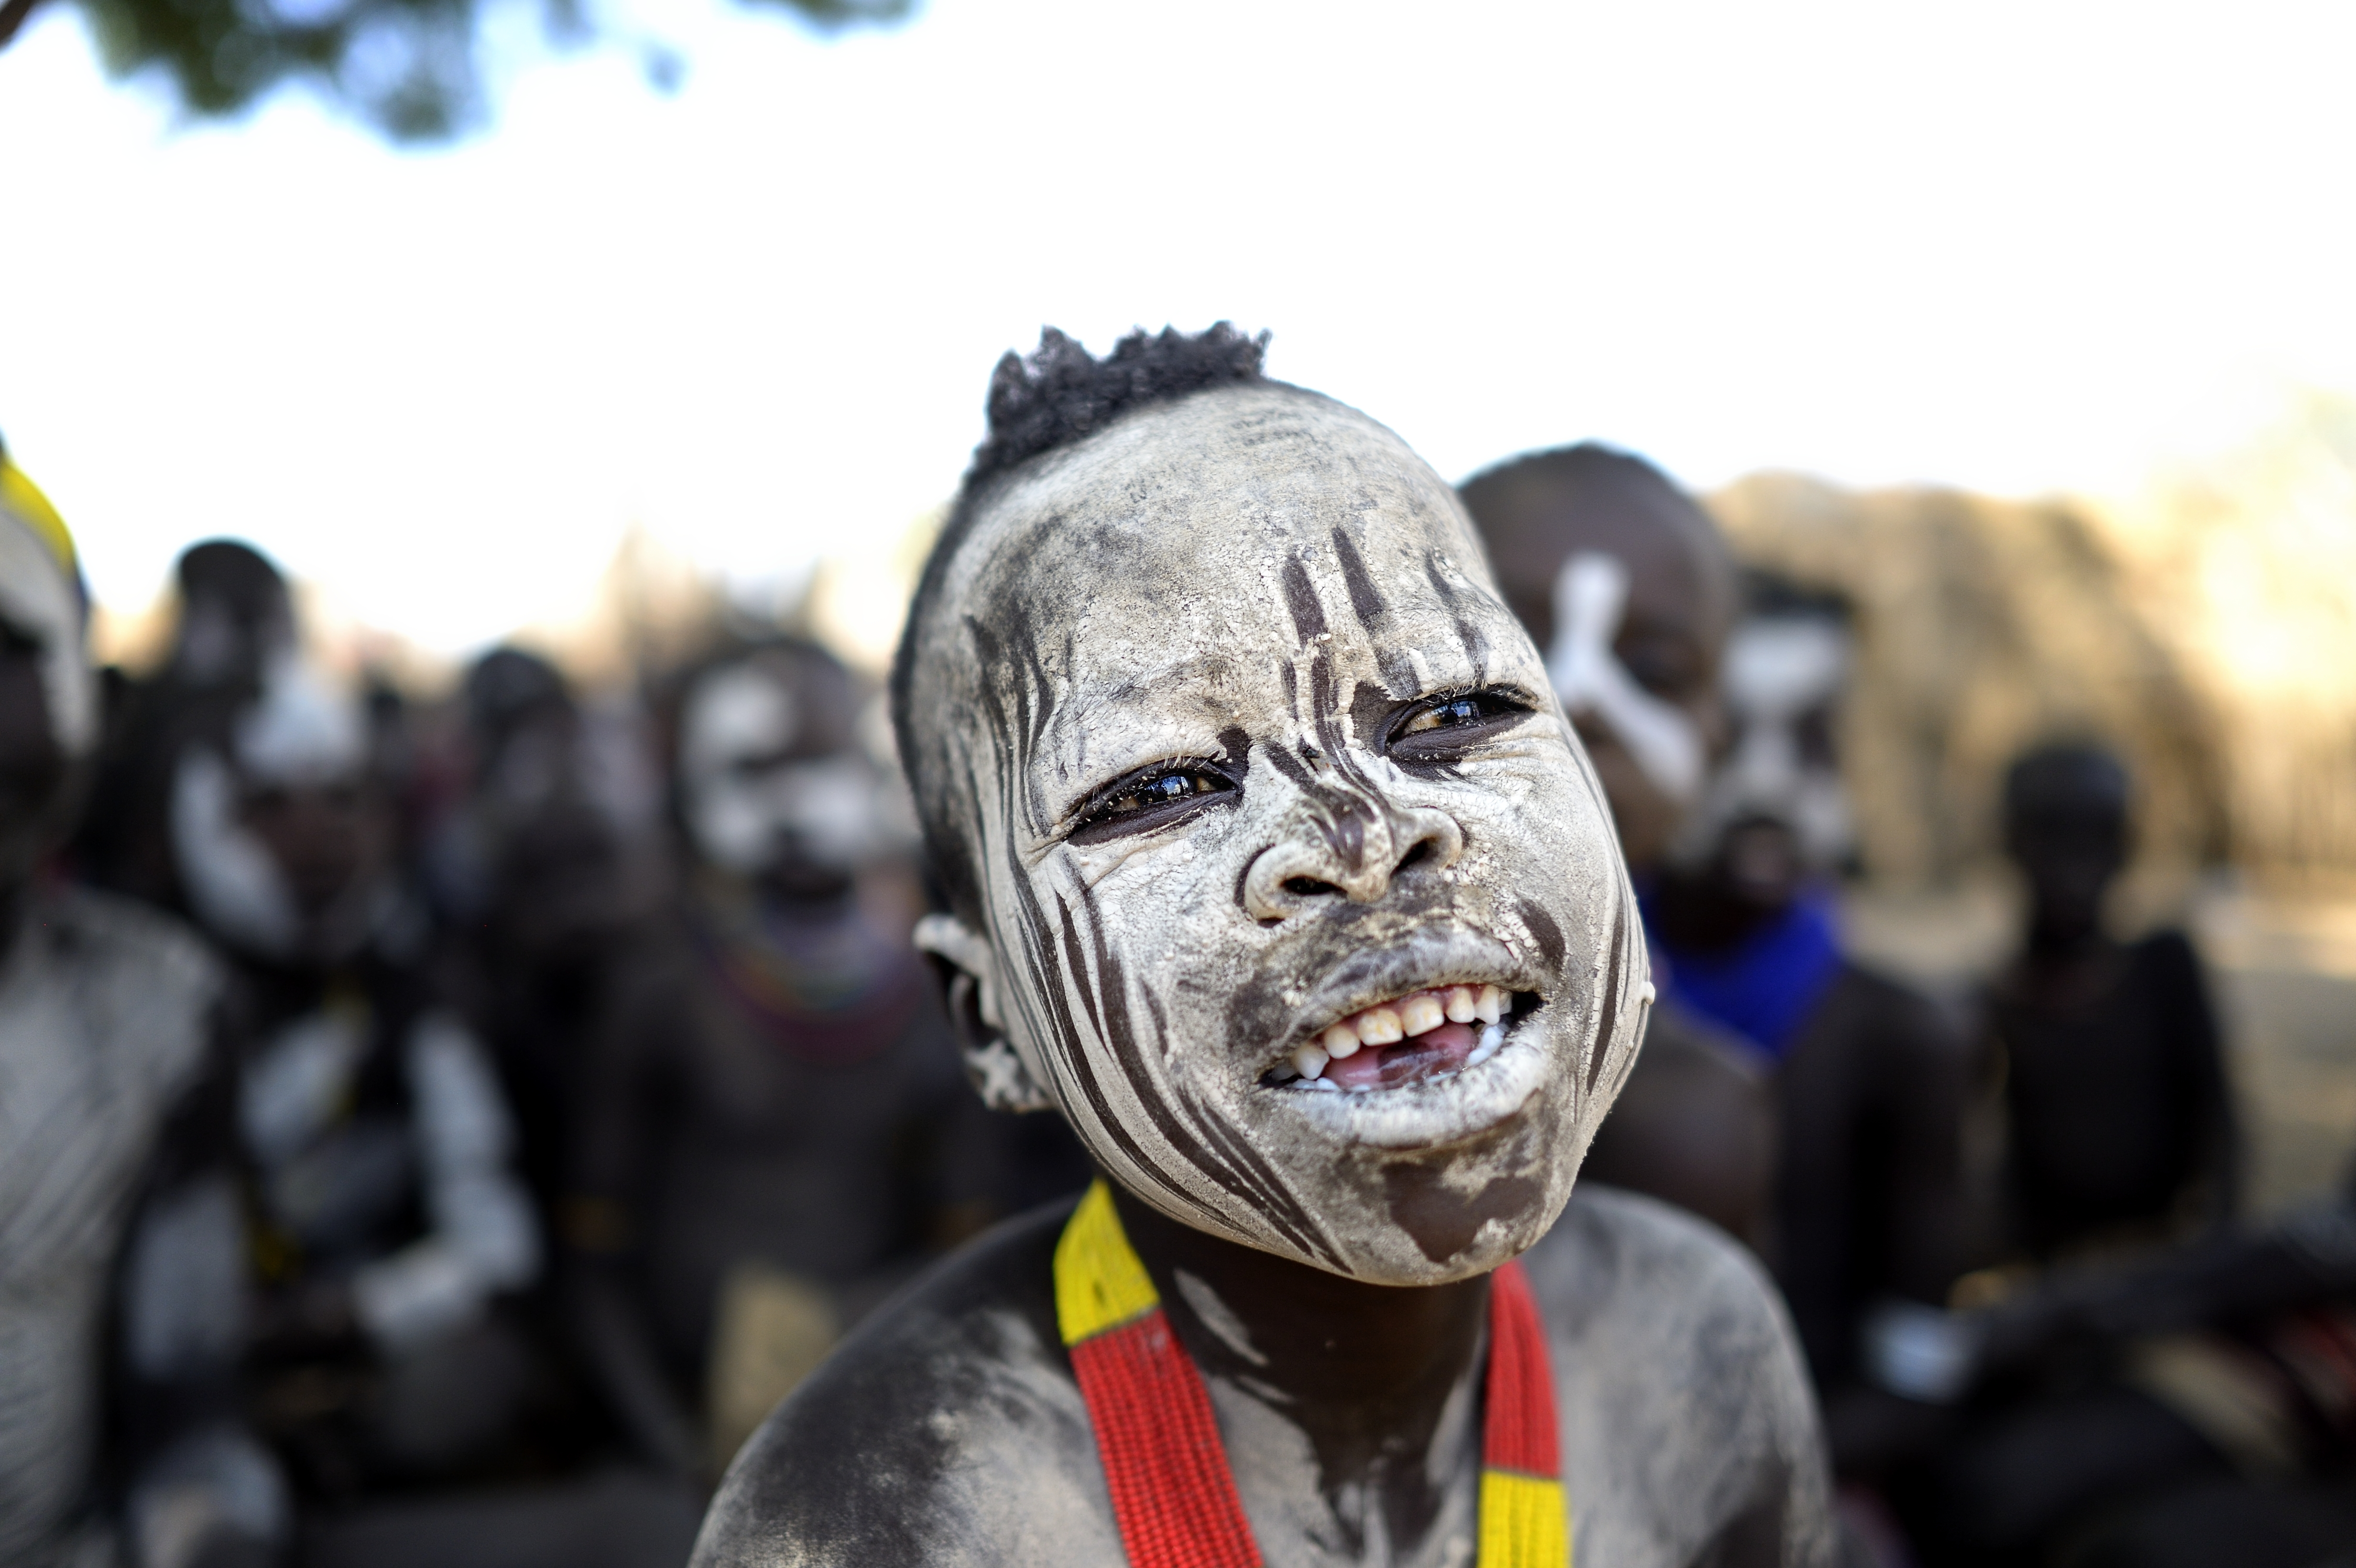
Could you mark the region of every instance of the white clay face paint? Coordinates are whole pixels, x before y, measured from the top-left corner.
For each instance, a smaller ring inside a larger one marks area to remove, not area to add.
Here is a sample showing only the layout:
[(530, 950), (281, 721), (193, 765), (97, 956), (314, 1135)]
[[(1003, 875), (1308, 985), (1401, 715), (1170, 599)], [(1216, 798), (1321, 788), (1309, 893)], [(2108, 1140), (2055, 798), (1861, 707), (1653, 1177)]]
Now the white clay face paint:
[(714, 670), (702, 678), (689, 696), (682, 717), (681, 758), (688, 824), (701, 852), (714, 864), (746, 876), (759, 869), (770, 854), (778, 826), (773, 805), (757, 778), (747, 776), (746, 763), (781, 752), (790, 744), (798, 724), (792, 692), (754, 667), (739, 664)]
[(97, 688), (84, 655), (81, 616), (76, 587), (44, 541), (13, 514), (0, 508), (0, 620), (39, 645), (43, 693), (52, 732), (69, 758), (86, 755), (97, 739)]
[(266, 956), (289, 956), (299, 944), (302, 924), (294, 898), (276, 860), (263, 842), (243, 827), (238, 816), (239, 787), (227, 763), (209, 747), (197, 746), (183, 754), (176, 773), (170, 808), (173, 848), (180, 879), (197, 915), (210, 931), (231, 945)]
[(333, 907), (306, 923), (281, 865), (264, 840), (246, 827), (241, 816), (245, 792), (257, 786), (315, 790), (358, 781), (367, 763), (367, 734), (358, 705), (318, 670), (290, 651), (271, 661), (259, 698), (233, 720), (227, 755), (207, 745), (191, 746), (177, 764), (169, 807), (174, 859), (193, 910), (211, 932), (234, 947), (265, 956), (288, 957), (304, 951), (331, 956), (357, 949), (379, 912), (382, 885), (366, 878), (339, 897)]
[(1728, 830), (1744, 821), (1765, 819), (1791, 831), (1805, 864), (1813, 870), (1828, 869), (1850, 846), (1851, 821), (1845, 787), (1835, 759), (1803, 744), (1802, 726), (1813, 719), (1826, 721), (1846, 684), (1850, 656), (1849, 637), (1842, 626), (1822, 616), (1783, 614), (1752, 617), (1740, 624), (1730, 637), (1721, 675), (1722, 689), (1736, 734), (1735, 745), (1709, 780), (1701, 804), (1682, 826), (1672, 856), (1688, 866), (1708, 859)]
[[(1221, 389), (1131, 415), (1096, 437), (1037, 461), (986, 502), (929, 612), (912, 701), (913, 733), (935, 745), (980, 878), (986, 930), (937, 917), (920, 940), (982, 974), (982, 1012), (1123, 1187), (1182, 1222), (1344, 1275), (1398, 1285), (1436, 1283), (1488, 1270), (1537, 1240), (1560, 1211), (1592, 1131), (1621, 1084), (1640, 1039), (1647, 975), (1632, 896), (1598, 784), (1548, 689), (1544, 664), (1491, 584), (1481, 549), (1451, 490), (1390, 432), (1353, 411), (1287, 388)], [(1290, 1054), (1344, 1016), (1425, 987), (1490, 983), (1526, 998), (1488, 1059), (1427, 1082), (1356, 1092), (1285, 1080)], [(1217, 763), (1240, 785), (1166, 828), (1090, 840), (1071, 836), (1078, 807), (1137, 769), (1188, 759)], [(1501, 690), (1522, 700), (1446, 766), (1402, 764), (1392, 729), (1442, 697)]]
[(819, 864), (844, 869), (854, 867), (875, 853), (884, 832), (879, 812), (879, 782), (863, 758), (849, 754), (786, 765), (777, 772), (776, 793), (779, 822), (802, 843), (808, 855)]
[(689, 696), (681, 719), (681, 768), (687, 824), (700, 851), (715, 865), (747, 877), (766, 867), (789, 837), (812, 862), (838, 869), (851, 869), (874, 853), (884, 833), (879, 808), (881, 784), (863, 757), (851, 753), (779, 762), (800, 731), (795, 693), (777, 677), (749, 662), (723, 667), (704, 676)]
[(356, 704), (331, 686), (322, 674), (291, 653), (271, 661), (260, 699), (239, 717), (235, 729), (235, 752), (240, 770), (246, 778), (292, 787), (340, 782), (358, 774), (366, 764), (366, 730)]
[(1592, 712), (1610, 727), (1639, 768), (1663, 795), (1679, 805), (1690, 805), (1699, 793), (1706, 762), (1702, 737), (1683, 709), (1649, 693), (1630, 675), (1612, 651), (1622, 624), (1629, 590), (1628, 569), (1615, 557), (1597, 551), (1573, 554), (1560, 568), (1553, 590), (1555, 636), (1547, 659), (1547, 672), (1566, 713)]

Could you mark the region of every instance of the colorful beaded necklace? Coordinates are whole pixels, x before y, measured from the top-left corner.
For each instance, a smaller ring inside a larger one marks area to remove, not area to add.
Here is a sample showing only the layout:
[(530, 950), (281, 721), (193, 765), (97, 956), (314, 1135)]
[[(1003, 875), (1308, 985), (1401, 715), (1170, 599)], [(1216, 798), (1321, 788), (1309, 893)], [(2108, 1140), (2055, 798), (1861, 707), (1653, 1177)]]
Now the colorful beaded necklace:
[[(1262, 1561), (1239, 1500), (1203, 1378), (1170, 1328), (1151, 1277), (1126, 1238), (1105, 1181), (1093, 1183), (1062, 1234), (1054, 1263), (1058, 1320), (1092, 1424), (1130, 1568), (1261, 1568)], [(1569, 1511), (1561, 1484), (1553, 1386), (1542, 1325), (1525, 1272), (1515, 1260), (1493, 1274), (1476, 1568), (1570, 1568)]]

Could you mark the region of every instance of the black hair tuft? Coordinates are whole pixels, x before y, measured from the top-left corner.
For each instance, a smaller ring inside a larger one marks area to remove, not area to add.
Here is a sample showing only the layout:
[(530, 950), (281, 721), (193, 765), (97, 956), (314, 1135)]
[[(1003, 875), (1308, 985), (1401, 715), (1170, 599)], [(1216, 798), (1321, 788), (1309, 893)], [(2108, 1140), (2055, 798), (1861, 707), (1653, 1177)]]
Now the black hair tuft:
[(1267, 331), (1249, 337), (1222, 320), (1201, 333), (1132, 331), (1100, 361), (1063, 331), (1044, 327), (1038, 347), (1027, 357), (1007, 352), (995, 366), (987, 397), (988, 434), (978, 447), (912, 598), (890, 677), (891, 707), (899, 757), (916, 803), (935, 879), (956, 911), (972, 919), (980, 908), (980, 882), (966, 847), (944, 815), (937, 749), (918, 735), (911, 708), (917, 650), (948, 567), (975, 522), (979, 498), (990, 482), (1042, 455), (1104, 430), (1132, 411), (1220, 386), (1262, 384)]
[(1103, 430), (1130, 410), (1212, 387), (1260, 381), (1268, 332), (1248, 337), (1223, 320), (1199, 334), (1183, 334), (1170, 326), (1152, 336), (1141, 328), (1119, 339), (1104, 359), (1094, 358), (1080, 343), (1055, 327), (1043, 328), (1039, 347), (1027, 357), (1007, 352), (993, 370), (987, 396), (988, 434), (977, 448), (962, 485), (966, 491), (1034, 457)]

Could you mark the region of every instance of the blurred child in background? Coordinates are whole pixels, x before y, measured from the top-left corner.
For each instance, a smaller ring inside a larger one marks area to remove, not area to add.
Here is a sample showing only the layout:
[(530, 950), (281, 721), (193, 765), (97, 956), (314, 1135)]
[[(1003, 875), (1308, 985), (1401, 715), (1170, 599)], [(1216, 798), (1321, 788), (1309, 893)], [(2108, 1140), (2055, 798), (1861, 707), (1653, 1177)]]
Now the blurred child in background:
[(264, 669), (257, 688), (194, 698), (172, 773), (169, 822), (177, 878), (187, 912), (233, 959), (245, 1052), (238, 1096), (243, 1143), (255, 1187), (267, 1296), (254, 1371), (256, 1411), (311, 1498), (343, 1502), (389, 1488), (495, 1472), (523, 1416), (533, 1378), (531, 1352), (499, 1305), (536, 1279), (542, 1260), (540, 1226), (513, 1167), (513, 1126), (489, 1061), (430, 982), (425, 922), (390, 873), (390, 816), (374, 785), (360, 709), (321, 672), (288, 653)]
[(663, 722), (680, 880), (673, 911), (613, 977), (612, 1005), (582, 1084), (565, 1234), (579, 1262), (576, 1299), (591, 1357), (605, 1388), (646, 1456), (678, 1471), (714, 1477), (756, 1423), (914, 1262), (971, 1227), (955, 1200), (974, 1192), (966, 1129), (979, 1128), (980, 1107), (963, 1083), (933, 984), (906, 940), (919, 906), (888, 778), (861, 745), (862, 696), (846, 669), (815, 644), (776, 638), (723, 649), (681, 675)]
[(1733, 1032), (1770, 1072), (1781, 1131), (1771, 1255), (1815, 1378), (1838, 1474), (1852, 1478), (1876, 1474), (1926, 1442), (1938, 1424), (1933, 1403), (1954, 1392), (1951, 1370), (1906, 1357), (1907, 1335), (1931, 1328), (1963, 1264), (1965, 1207), (1961, 1145), (1967, 1072), (1962, 1038), (1926, 997), (1842, 952), (1832, 876), (1852, 851), (1836, 737), (1851, 645), (1844, 604), (1754, 573), (1745, 613), (1730, 638), (1722, 683), (1733, 739), (1643, 897), (1670, 996)]
[(247, 1331), (246, 1233), (239, 1198), (233, 1068), (221, 1041), (221, 973), (194, 940), (159, 914), (48, 878), (43, 862), (67, 834), (99, 731), (98, 688), (84, 656), (84, 603), (71, 539), (45, 499), (0, 452), (0, 1561), (38, 1568), (123, 1561), (145, 1568), (255, 1568), (277, 1561), (291, 1534), (291, 1512), (280, 1472), (241, 1424), (236, 1374)]
[(2181, 931), (2163, 928), (2125, 944), (2107, 933), (2104, 901), (2130, 853), (2130, 779), (2118, 759), (2096, 745), (2043, 745), (2015, 762), (2004, 783), (2006, 846), (2027, 883), (2029, 903), (2023, 947), (1989, 993), (1988, 1020), (2001, 1060), (2008, 1132), (2007, 1200), (2013, 1243), (2036, 1260), (2178, 1238), (2233, 1216), (2239, 1189), (2239, 1147), (2217, 1023), (2200, 961)]

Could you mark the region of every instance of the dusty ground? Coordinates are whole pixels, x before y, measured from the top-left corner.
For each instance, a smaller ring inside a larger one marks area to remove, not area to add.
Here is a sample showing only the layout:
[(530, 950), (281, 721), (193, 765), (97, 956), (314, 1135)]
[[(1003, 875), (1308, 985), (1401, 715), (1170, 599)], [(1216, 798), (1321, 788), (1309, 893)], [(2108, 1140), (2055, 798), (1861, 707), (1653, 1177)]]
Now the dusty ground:
[[(2251, 1146), (2250, 1209), (2270, 1214), (2335, 1188), (2356, 1162), (2356, 896), (2296, 897), (2219, 887), (2192, 899), (2186, 922), (2210, 965), (2229, 1040), (2231, 1067)], [(1926, 894), (1864, 889), (1846, 900), (1845, 926), (1852, 949), (1928, 987), (1959, 1008), (1966, 1007), (1975, 981), (2001, 960), (2013, 938), (2014, 898), (2006, 883), (1992, 880), (1954, 891)]]

